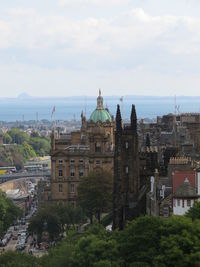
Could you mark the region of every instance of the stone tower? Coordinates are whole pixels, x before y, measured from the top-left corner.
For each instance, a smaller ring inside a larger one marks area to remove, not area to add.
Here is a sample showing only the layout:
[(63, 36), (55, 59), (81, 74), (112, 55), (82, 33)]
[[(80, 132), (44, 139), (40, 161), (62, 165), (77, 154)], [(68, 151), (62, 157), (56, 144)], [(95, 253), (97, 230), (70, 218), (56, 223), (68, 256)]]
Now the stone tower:
[(113, 229), (120, 228), (118, 229), (123, 229), (125, 221), (132, 219), (138, 215), (138, 203), (140, 183), (139, 172), (139, 164), (138, 145), (137, 124), (137, 120), (135, 108), (132, 104), (131, 120), (130, 124), (122, 126), (120, 108), (118, 104), (117, 109), (116, 120), (115, 143), (114, 168), (114, 181), (113, 204)]

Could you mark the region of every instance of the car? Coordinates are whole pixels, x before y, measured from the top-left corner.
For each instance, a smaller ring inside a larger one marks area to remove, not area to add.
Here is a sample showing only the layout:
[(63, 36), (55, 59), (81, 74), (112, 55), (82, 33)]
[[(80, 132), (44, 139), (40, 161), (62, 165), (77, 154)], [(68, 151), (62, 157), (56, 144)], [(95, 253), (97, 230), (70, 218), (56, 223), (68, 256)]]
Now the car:
[(11, 239), (12, 235), (12, 233), (8, 232), (10, 233), (8, 233), (3, 237), (5, 238), (9, 241)]
[(17, 231), (19, 228), (19, 226), (17, 225), (14, 226), (14, 231)]
[(25, 244), (23, 243), (18, 243), (15, 248), (17, 249), (15, 250), (23, 250), (25, 248)]
[(21, 221), (21, 224), (24, 225), (26, 224), (26, 221), (24, 217)]
[(3, 247), (6, 246), (8, 241), (7, 238), (4, 238), (2, 241), (2, 245)]
[(12, 240), (17, 240), (18, 239), (18, 235), (17, 234), (13, 234)]

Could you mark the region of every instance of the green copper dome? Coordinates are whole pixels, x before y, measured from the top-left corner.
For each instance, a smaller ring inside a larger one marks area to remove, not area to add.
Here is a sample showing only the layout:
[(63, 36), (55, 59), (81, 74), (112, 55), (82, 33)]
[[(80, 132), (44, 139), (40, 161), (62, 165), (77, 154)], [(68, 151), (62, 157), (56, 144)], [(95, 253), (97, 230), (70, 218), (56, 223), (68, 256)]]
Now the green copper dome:
[(99, 121), (104, 122), (108, 121), (111, 122), (112, 120), (112, 118), (108, 111), (104, 109), (97, 109), (93, 111), (90, 117), (90, 120), (96, 123), (97, 122)]
[(98, 121), (102, 122), (106, 122), (107, 121), (112, 122), (112, 118), (111, 115), (107, 109), (104, 109), (103, 104), (103, 97), (101, 95), (101, 90), (99, 90), (99, 95), (97, 99), (97, 107), (92, 113), (90, 117), (90, 120), (94, 122), (95, 123), (99, 122)]

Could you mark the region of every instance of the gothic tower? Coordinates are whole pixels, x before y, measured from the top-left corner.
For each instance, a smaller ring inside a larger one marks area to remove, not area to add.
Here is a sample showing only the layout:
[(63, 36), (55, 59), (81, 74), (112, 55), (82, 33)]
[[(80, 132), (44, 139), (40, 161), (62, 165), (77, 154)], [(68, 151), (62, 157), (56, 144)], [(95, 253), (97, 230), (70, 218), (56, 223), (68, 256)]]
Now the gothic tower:
[(122, 127), (120, 108), (118, 104), (117, 109), (116, 120), (115, 143), (114, 168), (114, 181), (113, 204), (113, 228), (116, 229), (116, 228), (123, 229), (125, 221), (132, 219), (138, 215), (138, 202), (140, 182), (139, 173), (139, 162), (138, 147), (137, 124), (137, 120), (135, 108), (132, 104), (132, 109), (130, 121), (131, 121), (130, 125), (126, 125)]

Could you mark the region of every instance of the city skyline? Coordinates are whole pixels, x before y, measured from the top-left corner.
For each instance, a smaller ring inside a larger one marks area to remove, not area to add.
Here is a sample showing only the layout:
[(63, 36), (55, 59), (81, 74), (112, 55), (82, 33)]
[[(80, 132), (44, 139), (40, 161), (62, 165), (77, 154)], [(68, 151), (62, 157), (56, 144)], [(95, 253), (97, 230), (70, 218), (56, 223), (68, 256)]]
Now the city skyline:
[(182, 0), (171, 1), (146, 0), (142, 1), (134, 0), (75, 0), (37, 1), (14, 0), (10, 2), (1, 2), (0, 7), (0, 69), (1, 73), (0, 86), (0, 97), (15, 97), (24, 92), (32, 96), (65, 96), (96, 95), (98, 88), (102, 88), (105, 95), (157, 95), (161, 96), (170, 95), (199, 95), (200, 73), (200, 50), (199, 46), (200, 38), (199, 32), (200, 28), (200, 20), (199, 16), (200, 4), (195, 0), (190, 1)]

